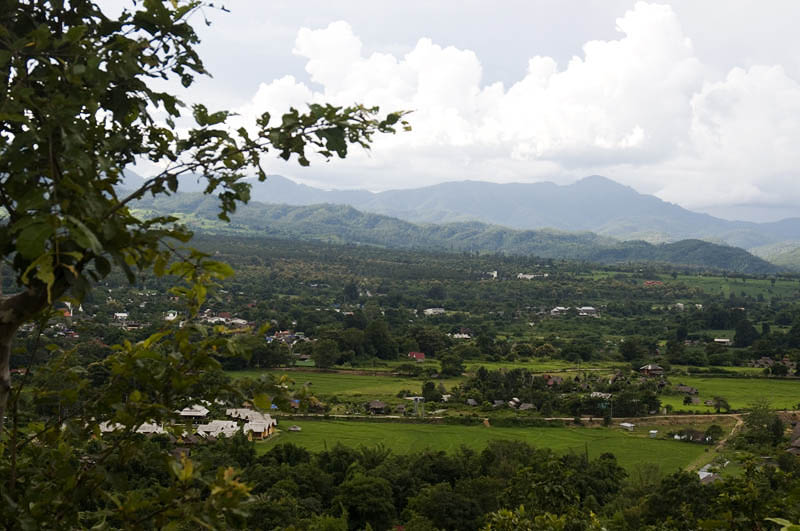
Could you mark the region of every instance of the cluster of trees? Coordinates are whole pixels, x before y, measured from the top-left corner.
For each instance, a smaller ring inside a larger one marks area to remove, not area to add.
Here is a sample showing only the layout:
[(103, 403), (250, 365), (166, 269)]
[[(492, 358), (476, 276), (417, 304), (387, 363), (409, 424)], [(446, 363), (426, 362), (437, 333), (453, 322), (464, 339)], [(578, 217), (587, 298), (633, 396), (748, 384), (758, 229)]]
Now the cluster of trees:
[[(490, 371), (482, 367), (477, 370), (475, 375), (454, 391), (459, 399), (473, 399), (482, 404), (501, 400), (505, 403), (516, 397), (521, 403), (530, 403), (545, 416), (571, 416), (590, 415), (596, 417), (609, 417), (644, 416), (660, 409), (659, 384), (654, 381), (639, 382), (625, 377), (616, 377), (612, 383), (585, 375), (563, 379), (546, 375), (536, 375), (525, 369), (500, 370)], [(591, 392), (608, 393), (612, 395), (610, 399), (599, 396), (592, 397)]]

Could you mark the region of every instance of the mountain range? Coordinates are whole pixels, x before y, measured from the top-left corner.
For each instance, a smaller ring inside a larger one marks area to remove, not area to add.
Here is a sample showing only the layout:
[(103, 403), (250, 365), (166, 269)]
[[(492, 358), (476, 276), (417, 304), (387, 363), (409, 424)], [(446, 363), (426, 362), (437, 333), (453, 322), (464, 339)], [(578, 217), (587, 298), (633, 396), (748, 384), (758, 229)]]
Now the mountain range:
[[(765, 223), (727, 220), (691, 211), (653, 196), (639, 193), (633, 189), (601, 176), (590, 176), (569, 185), (559, 185), (549, 182), (500, 184), (476, 181), (449, 182), (415, 189), (393, 190), (376, 193), (364, 190), (325, 190), (301, 184), (277, 175), (271, 175), (264, 183), (253, 180), (252, 199), (266, 203), (297, 205), (309, 205), (326, 203), (351, 206), (362, 211), (381, 214), (416, 223), (446, 223), (476, 221), (521, 230), (552, 229), (562, 231), (589, 231), (598, 235), (623, 240), (640, 240), (652, 243), (668, 243), (686, 239), (694, 239), (740, 247), (777, 265), (800, 270), (800, 217)], [(196, 177), (183, 177), (180, 188), (185, 191), (202, 191)]]
[(254, 182), (252, 198), (260, 202), (299, 205), (326, 203), (348, 205), (363, 211), (382, 214), (417, 223), (441, 223), (476, 221), (523, 230), (550, 228), (565, 231), (588, 231), (622, 240), (643, 240), (651, 243), (672, 242), (684, 239), (697, 239), (751, 249), (800, 240), (800, 217), (767, 223), (727, 220), (691, 211), (653, 196), (639, 193), (633, 189), (601, 176), (590, 176), (569, 185), (557, 185), (551, 182), (500, 184), (476, 181), (447, 182), (426, 187), (375, 193), (363, 190), (323, 190), (297, 183), (275, 174), (262, 183)]
[(218, 207), (215, 199), (200, 193), (180, 193), (172, 196), (142, 199), (134, 205), (141, 215), (174, 215), (191, 227), (210, 233), (225, 234), (229, 233), (355, 244), (364, 244), (396, 248), (488, 252), (536, 256), (547, 258), (581, 260), (597, 263), (663, 263), (706, 269), (724, 270), (755, 274), (776, 273), (779, 268), (739, 248), (694, 239), (662, 244), (652, 244), (642, 241), (622, 241), (588, 232), (567, 232), (552, 230), (519, 230), (474, 221), (437, 224), (417, 224), (384, 215), (362, 212), (346, 205), (321, 204), (300, 206), (268, 204), (253, 201), (238, 208), (230, 223), (222, 223), (217, 219)]

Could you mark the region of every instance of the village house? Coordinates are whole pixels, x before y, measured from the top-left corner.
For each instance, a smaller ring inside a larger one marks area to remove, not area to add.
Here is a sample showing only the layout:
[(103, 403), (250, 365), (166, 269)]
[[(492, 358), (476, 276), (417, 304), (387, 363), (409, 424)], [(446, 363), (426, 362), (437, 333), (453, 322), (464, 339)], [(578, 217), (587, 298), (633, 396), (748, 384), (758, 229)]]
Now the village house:
[(678, 384), (680, 385), (676, 386), (675, 390), (679, 392), (684, 393), (691, 395), (695, 395), (699, 393), (698, 389), (693, 387), (682, 384)]
[(771, 368), (775, 364), (775, 360), (767, 356), (763, 356), (757, 360), (752, 360), (747, 364), (752, 367), (763, 368)]
[(563, 378), (560, 376), (552, 376), (548, 374), (546, 374), (541, 377), (546, 381), (546, 386), (551, 387), (555, 385), (561, 385), (563, 382)]
[(201, 424), (197, 426), (197, 433), (202, 436), (207, 437), (211, 436), (216, 438), (220, 436), (231, 437), (237, 433), (240, 429), (238, 423), (234, 421), (222, 420), (215, 419), (205, 424)]
[(234, 419), (246, 421), (249, 424), (266, 424), (268, 432), (267, 435), (271, 435), (274, 430), (274, 428), (277, 424), (276, 420), (272, 418), (270, 414), (257, 411), (247, 408), (230, 408), (226, 410), (226, 415)]
[(423, 315), (428, 316), (440, 315), (445, 313), (445, 309), (440, 307), (435, 307), (437, 308), (428, 308), (423, 310)]
[(209, 412), (207, 408), (203, 406), (198, 404), (194, 404), (185, 408), (182, 410), (178, 411), (178, 415), (183, 419), (187, 420), (191, 420), (193, 422), (199, 422), (203, 419), (205, 419)]
[(639, 368), (639, 372), (645, 376), (660, 376), (664, 374), (664, 370), (661, 366), (654, 364), (648, 364)]
[(264, 422), (246, 422), (242, 429), (250, 441), (255, 440), (264, 440), (273, 434), (275, 425)]
[(460, 327), (457, 332), (447, 334), (454, 339), (471, 339), (473, 335), (473, 331), (471, 329), (464, 327)]
[(408, 354), (408, 358), (414, 359), (415, 361), (420, 362), (424, 362), (426, 357), (424, 353), (422, 352), (409, 352)]
[(705, 435), (705, 433), (701, 431), (692, 429), (685, 429), (681, 430), (672, 437), (676, 440), (679, 440), (698, 443), (706, 443), (711, 442), (711, 438)]
[(384, 414), (387, 407), (387, 404), (379, 400), (373, 400), (367, 404), (368, 411), (372, 414)]
[(591, 306), (582, 306), (577, 309), (579, 316), (585, 316), (598, 317), (597, 309)]
[(752, 360), (747, 364), (752, 367), (763, 368), (772, 368), (778, 365), (782, 365), (786, 367), (790, 373), (795, 371), (797, 367), (797, 364), (785, 356), (780, 360), (777, 361), (770, 357), (764, 356), (756, 360)]
[(524, 280), (531, 280), (537, 278), (548, 278), (550, 273), (517, 273), (517, 279)]
[(550, 311), (550, 315), (553, 316), (559, 316), (565, 314), (569, 309), (569, 307), (557, 306), (551, 310)]
[[(147, 435), (164, 434), (166, 432), (162, 426), (152, 423), (144, 423), (136, 429), (136, 433)], [(98, 425), (101, 433), (111, 433), (123, 428), (122, 424), (115, 423), (103, 422)]]

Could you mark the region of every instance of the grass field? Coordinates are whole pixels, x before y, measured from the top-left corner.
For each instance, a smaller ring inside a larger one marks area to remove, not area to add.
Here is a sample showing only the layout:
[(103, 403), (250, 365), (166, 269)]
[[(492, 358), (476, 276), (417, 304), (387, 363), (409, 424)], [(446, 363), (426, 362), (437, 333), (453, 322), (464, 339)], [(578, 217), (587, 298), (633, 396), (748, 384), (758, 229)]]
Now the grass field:
[[(419, 379), (394, 377), (386, 375), (367, 375), (340, 373), (329, 373), (274, 370), (276, 371), (239, 371), (228, 373), (235, 377), (255, 377), (266, 372), (273, 372), (277, 377), (285, 374), (295, 381), (295, 386), (301, 386), (310, 381), (310, 389), (314, 394), (322, 396), (338, 395), (349, 396), (359, 396), (379, 398), (396, 395), (400, 390), (408, 390), (420, 394), (423, 380)], [(461, 382), (463, 379), (439, 379), (434, 381), (443, 383), (447, 389)]]
[[(788, 380), (757, 378), (735, 378), (692, 376), (670, 376), (670, 380), (674, 385), (683, 384), (698, 388), (700, 403), (687, 406), (683, 404), (683, 395), (659, 395), (663, 405), (671, 404), (674, 411), (686, 411), (713, 412), (713, 407), (703, 405), (704, 400), (710, 400), (717, 396), (725, 398), (733, 409), (743, 409), (759, 398), (767, 398), (775, 409), (796, 409), (800, 401), (800, 380)], [(310, 382), (310, 389), (314, 394), (322, 397), (336, 395), (344, 397), (361, 397), (369, 399), (388, 399), (394, 397), (402, 390), (420, 393), (423, 379), (394, 377), (380, 374), (366, 374), (328, 373), (276, 370), (271, 372), (278, 376), (286, 374), (293, 380), (298, 387)], [(441, 382), (448, 390), (464, 381), (465, 377), (435, 380)], [(234, 377), (256, 377), (266, 371), (238, 371), (229, 373)], [(513, 368), (515, 364), (501, 363), (483, 364), (490, 369), (504, 367)], [(479, 364), (468, 368), (474, 371)], [(559, 372), (556, 367), (552, 367), (555, 373)]]
[[(426, 449), (452, 451), (463, 445), (478, 450), (484, 448), (491, 439), (521, 440), (537, 447), (545, 447), (561, 453), (573, 452), (582, 453), (588, 449), (590, 459), (607, 452), (614, 453), (622, 466), (629, 469), (640, 463), (658, 462), (663, 472), (668, 473), (685, 467), (704, 456), (707, 446), (662, 439), (648, 439), (645, 427), (636, 432), (630, 433), (617, 428), (507, 428), (476, 426), (355, 422), (349, 421), (302, 421), (284, 420), (279, 423), (280, 434), (272, 439), (258, 444), (256, 449), (261, 453), (266, 452), (275, 445), (290, 442), (307, 448), (313, 451), (319, 451), (339, 443), (352, 447), (374, 445), (380, 443), (397, 453), (404, 453)], [(301, 426), (302, 432), (289, 432), (285, 429), (294, 424)]]
[(794, 296), (800, 289), (800, 284), (795, 280), (779, 279), (773, 285), (770, 279), (752, 279), (728, 278), (717, 276), (679, 275), (677, 281), (664, 277), (665, 283), (679, 282), (692, 287), (699, 288), (709, 294), (721, 294), (727, 298), (732, 292), (738, 295), (743, 293), (749, 296), (756, 297), (761, 294), (766, 298), (770, 298), (774, 295), (785, 297)]
[(733, 409), (745, 408), (756, 400), (762, 398), (768, 399), (774, 409), (795, 409), (800, 401), (800, 380), (786, 380), (755, 378), (712, 378), (692, 376), (671, 377), (670, 381), (674, 384), (680, 383), (694, 387), (698, 389), (701, 404), (688, 406), (683, 406), (683, 395), (677, 396), (670, 396), (664, 395), (660, 397), (663, 405), (672, 404), (675, 411), (692, 411), (711, 412), (713, 408), (702, 405), (703, 401), (713, 399), (716, 395), (725, 398)]
[[(733, 366), (711, 367), (713, 366), (705, 367), (694, 367), (686, 365), (673, 365), (670, 367), (674, 370), (679, 370), (688, 371), (691, 369), (707, 370), (717, 368), (723, 369), (727, 372), (731, 372), (743, 376), (763, 376), (764, 372), (763, 368)], [(670, 376), (671, 379), (678, 378), (677, 376)]]
[[(733, 292), (737, 295), (744, 294), (753, 297), (762, 295), (766, 298), (770, 298), (775, 295), (783, 297), (793, 296), (800, 291), (800, 284), (797, 280), (783, 279), (776, 279), (774, 285), (770, 279), (746, 279), (720, 276), (700, 275), (678, 275), (675, 280), (669, 275), (663, 274), (651, 279), (663, 281), (665, 285), (683, 285), (702, 289), (705, 293), (727, 297)], [(631, 277), (629, 273), (596, 271), (584, 276), (590, 279), (597, 280), (620, 277)]]
[(534, 372), (547, 372), (558, 373), (562, 371), (573, 370), (577, 369), (582, 370), (598, 370), (612, 372), (618, 367), (626, 369), (630, 366), (622, 362), (601, 361), (597, 362), (585, 362), (578, 365), (574, 362), (563, 360), (554, 360), (532, 359), (529, 361), (518, 361), (514, 362), (504, 361), (495, 362), (489, 361), (468, 361), (464, 363), (468, 372), (473, 372), (482, 366), (489, 370), (496, 370), (502, 368), (512, 369), (517, 368), (524, 368)]

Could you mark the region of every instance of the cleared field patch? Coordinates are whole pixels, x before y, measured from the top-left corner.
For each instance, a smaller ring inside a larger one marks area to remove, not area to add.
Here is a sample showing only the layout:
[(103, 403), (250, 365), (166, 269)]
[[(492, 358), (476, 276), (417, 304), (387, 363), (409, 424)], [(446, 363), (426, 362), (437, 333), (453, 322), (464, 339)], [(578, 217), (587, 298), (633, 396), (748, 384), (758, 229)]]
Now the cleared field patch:
[[(279, 424), (280, 434), (270, 440), (257, 444), (257, 450), (261, 453), (266, 452), (275, 445), (290, 442), (314, 451), (320, 451), (339, 443), (352, 447), (382, 444), (397, 453), (406, 453), (420, 451), (424, 449), (454, 451), (463, 445), (477, 450), (483, 449), (491, 439), (521, 440), (537, 447), (550, 448), (559, 453), (572, 452), (582, 454), (587, 450), (591, 459), (607, 452), (614, 453), (622, 467), (629, 469), (641, 463), (657, 462), (666, 474), (685, 467), (703, 454), (707, 446), (669, 440), (648, 438), (645, 430), (630, 433), (618, 428), (508, 428), (477, 426), (358, 422), (346, 421), (304, 421), (282, 420)], [(303, 429), (299, 432), (288, 432), (287, 427), (297, 425)]]
[[(388, 375), (351, 374), (347, 373), (331, 373), (275, 370), (273, 371), (238, 371), (228, 373), (234, 377), (256, 377), (265, 373), (274, 374), (277, 378), (285, 374), (294, 381), (296, 387), (301, 387), (308, 383), (312, 393), (321, 396), (341, 395), (346, 396), (380, 397), (395, 396), (400, 390), (408, 390), (419, 394), (424, 380), (419, 378), (396, 377)], [(464, 378), (434, 379), (437, 384), (441, 382), (448, 389), (462, 382)]]
[[(764, 372), (763, 368), (739, 366), (709, 366), (700, 368), (698, 369), (705, 370), (721, 369), (729, 373), (735, 373), (739, 376), (763, 376)], [(687, 365), (672, 365), (672, 370), (680, 370), (687, 371), (698, 368)], [(704, 375), (695, 373), (691, 376), (697, 377), (701, 377)], [(670, 375), (671, 380), (679, 377)]]
[[(727, 298), (732, 292), (737, 295), (742, 294), (753, 297), (763, 296), (769, 298), (775, 295), (783, 297), (788, 297), (796, 295), (800, 289), (800, 285), (796, 280), (782, 279), (777, 279), (773, 285), (771, 279), (752, 279), (730, 278), (715, 276), (679, 275), (677, 281), (686, 285), (702, 289), (705, 293), (722, 295)], [(664, 278), (665, 282), (675, 282)]]
[(683, 395), (664, 395), (660, 397), (663, 405), (672, 404), (674, 411), (689, 411), (712, 412), (713, 408), (702, 404), (707, 400), (712, 400), (716, 396), (725, 398), (733, 409), (743, 409), (758, 399), (765, 398), (769, 400), (774, 409), (796, 409), (800, 400), (800, 380), (789, 380), (758, 378), (723, 378), (688, 376), (673, 377), (669, 380), (674, 384), (681, 383), (698, 389), (700, 404), (688, 405), (683, 405)]
[(464, 363), (468, 372), (474, 372), (481, 367), (485, 367), (488, 370), (524, 368), (534, 372), (548, 372), (555, 373), (579, 371), (589, 371), (614, 372), (617, 368), (621, 368), (625, 369), (630, 366), (620, 362), (601, 361), (595, 362), (586, 362), (578, 365), (574, 362), (565, 360), (549, 359), (532, 359), (528, 361), (468, 361)]

